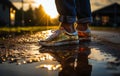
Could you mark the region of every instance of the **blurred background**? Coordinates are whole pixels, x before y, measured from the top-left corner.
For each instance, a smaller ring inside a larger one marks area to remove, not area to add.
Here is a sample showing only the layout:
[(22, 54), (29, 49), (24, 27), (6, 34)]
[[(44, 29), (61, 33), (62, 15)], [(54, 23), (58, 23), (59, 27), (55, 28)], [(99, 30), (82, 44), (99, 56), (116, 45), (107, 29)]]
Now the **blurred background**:
[[(3, 26), (32, 26), (49, 25), (57, 25), (58, 23), (58, 15), (54, 1), (55, 0), (0, 0), (0, 24), (1, 28)], [(101, 25), (108, 26), (115, 26), (115, 27), (120, 25), (120, 1), (118, 0), (91, 0), (91, 6), (93, 18), (94, 20), (93, 25), (98, 26), (96, 25), (103, 26)]]

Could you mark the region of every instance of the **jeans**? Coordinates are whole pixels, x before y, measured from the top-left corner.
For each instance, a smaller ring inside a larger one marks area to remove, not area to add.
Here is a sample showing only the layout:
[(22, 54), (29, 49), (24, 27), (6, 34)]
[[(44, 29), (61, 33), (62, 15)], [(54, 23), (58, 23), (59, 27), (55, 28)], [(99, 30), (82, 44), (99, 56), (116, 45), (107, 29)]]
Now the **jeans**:
[(91, 9), (90, 4), (90, 0), (55, 0), (56, 5), (57, 9), (58, 12), (60, 16), (59, 19), (60, 22), (71, 23), (73, 23), (77, 21), (79, 23), (91, 23), (92, 21)]

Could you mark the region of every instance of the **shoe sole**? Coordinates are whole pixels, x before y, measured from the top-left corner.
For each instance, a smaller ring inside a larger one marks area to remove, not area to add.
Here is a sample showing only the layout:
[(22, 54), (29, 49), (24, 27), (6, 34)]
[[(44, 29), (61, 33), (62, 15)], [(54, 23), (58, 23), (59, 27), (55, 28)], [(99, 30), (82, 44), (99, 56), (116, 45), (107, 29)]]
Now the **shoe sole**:
[(45, 46), (59, 46), (66, 45), (79, 44), (79, 40), (75, 40), (77, 41), (70, 41), (62, 42), (58, 42), (51, 44), (47, 43), (39, 42), (40, 45)]

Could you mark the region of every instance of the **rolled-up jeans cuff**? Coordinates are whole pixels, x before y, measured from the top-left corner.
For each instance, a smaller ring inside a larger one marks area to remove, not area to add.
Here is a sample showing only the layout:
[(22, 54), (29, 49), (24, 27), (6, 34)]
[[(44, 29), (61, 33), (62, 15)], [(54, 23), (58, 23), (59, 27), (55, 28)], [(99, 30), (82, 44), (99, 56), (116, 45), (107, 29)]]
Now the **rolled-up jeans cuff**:
[(93, 18), (92, 17), (88, 17), (86, 18), (78, 19), (77, 23), (92, 23), (93, 22)]
[(74, 23), (76, 20), (76, 16), (59, 16), (59, 21), (61, 22), (70, 23)]

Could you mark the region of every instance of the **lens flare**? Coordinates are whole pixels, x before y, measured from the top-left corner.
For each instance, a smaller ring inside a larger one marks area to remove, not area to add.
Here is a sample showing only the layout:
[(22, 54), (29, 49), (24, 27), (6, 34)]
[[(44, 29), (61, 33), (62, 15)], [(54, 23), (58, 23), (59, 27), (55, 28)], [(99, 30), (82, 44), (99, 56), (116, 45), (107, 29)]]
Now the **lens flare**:
[(35, 0), (35, 4), (37, 7), (41, 4), (43, 7), (46, 13), (52, 18), (56, 18), (58, 16), (58, 12), (57, 12), (55, 4), (55, 0)]

